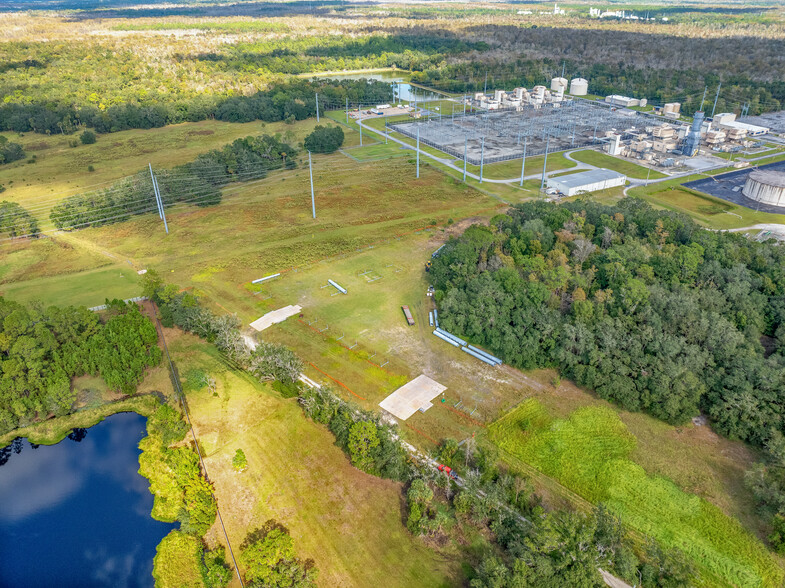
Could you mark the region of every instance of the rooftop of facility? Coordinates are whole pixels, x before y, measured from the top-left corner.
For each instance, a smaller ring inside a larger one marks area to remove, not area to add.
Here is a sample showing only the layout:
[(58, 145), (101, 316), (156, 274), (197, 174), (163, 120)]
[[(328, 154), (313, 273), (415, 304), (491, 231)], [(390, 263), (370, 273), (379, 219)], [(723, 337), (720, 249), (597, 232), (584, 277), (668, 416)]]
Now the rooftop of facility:
[(785, 187), (785, 172), (772, 171), (766, 170), (754, 170), (749, 175), (749, 179), (772, 186), (781, 187)]
[(623, 174), (604, 168), (589, 170), (568, 175), (551, 178), (552, 180), (557, 181), (561, 184), (569, 188), (577, 187), (598, 182), (610, 180), (618, 178), (626, 178)]

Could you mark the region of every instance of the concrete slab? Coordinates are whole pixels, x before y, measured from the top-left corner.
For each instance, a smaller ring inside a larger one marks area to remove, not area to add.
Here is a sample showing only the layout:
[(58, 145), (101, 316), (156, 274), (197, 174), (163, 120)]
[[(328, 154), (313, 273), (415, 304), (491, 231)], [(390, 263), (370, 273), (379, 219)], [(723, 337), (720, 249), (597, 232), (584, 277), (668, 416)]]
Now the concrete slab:
[(267, 313), (250, 324), (251, 327), (258, 331), (262, 331), (272, 325), (283, 321), (289, 317), (300, 313), (302, 309), (300, 305), (290, 305)]
[(419, 410), (425, 411), (432, 406), (431, 401), (442, 393), (446, 387), (424, 375), (420, 375), (392, 393), (378, 405), (399, 419), (406, 420)]

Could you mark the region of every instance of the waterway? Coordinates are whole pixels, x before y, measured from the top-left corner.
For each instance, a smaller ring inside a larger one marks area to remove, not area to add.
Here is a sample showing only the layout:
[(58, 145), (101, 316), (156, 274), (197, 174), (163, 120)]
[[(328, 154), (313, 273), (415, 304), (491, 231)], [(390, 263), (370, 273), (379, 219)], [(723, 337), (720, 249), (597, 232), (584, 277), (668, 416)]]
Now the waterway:
[(0, 452), (0, 586), (4, 588), (87, 587), (147, 588), (153, 586), (152, 563), (157, 544), (175, 526), (153, 520), (150, 516), (153, 500), (148, 488), (148, 481), (138, 474), (139, 442), (145, 434), (145, 419), (133, 412), (113, 415), (90, 429), (77, 429), (67, 438), (54, 446), (36, 446), (21, 438)]
[(423, 102), (446, 99), (444, 95), (440, 95), (434, 92), (415, 87), (409, 83), (411, 74), (405, 71), (389, 70), (345, 73), (329, 74), (315, 74), (311, 77), (318, 78), (341, 79), (350, 80), (369, 79), (388, 82), (393, 85), (393, 90), (395, 97), (395, 101), (400, 100), (412, 102)]

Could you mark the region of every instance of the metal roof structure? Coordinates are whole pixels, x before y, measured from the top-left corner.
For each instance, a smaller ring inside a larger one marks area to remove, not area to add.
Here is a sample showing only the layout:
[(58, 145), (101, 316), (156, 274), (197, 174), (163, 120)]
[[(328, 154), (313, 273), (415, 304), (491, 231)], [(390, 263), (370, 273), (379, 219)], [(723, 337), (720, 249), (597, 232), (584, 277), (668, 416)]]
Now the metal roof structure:
[(603, 168), (600, 168), (571, 174), (550, 178), (569, 188), (574, 188), (586, 185), (624, 177), (624, 175), (614, 171)]
[(749, 179), (772, 186), (779, 187), (785, 187), (785, 173), (776, 171), (760, 170), (754, 170), (749, 175)]

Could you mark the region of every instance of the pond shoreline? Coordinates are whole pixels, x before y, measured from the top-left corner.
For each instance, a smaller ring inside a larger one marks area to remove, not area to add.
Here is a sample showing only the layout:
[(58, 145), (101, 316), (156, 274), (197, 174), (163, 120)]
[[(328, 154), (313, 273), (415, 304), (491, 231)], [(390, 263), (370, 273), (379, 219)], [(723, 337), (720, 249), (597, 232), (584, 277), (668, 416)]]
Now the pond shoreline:
[(17, 438), (26, 438), (31, 443), (37, 445), (55, 445), (64, 439), (76, 428), (89, 428), (101, 422), (108, 417), (118, 413), (134, 412), (148, 418), (162, 402), (157, 393), (142, 394), (102, 404), (96, 407), (84, 409), (64, 416), (49, 419), (10, 431), (0, 436), (0, 449), (9, 445)]

